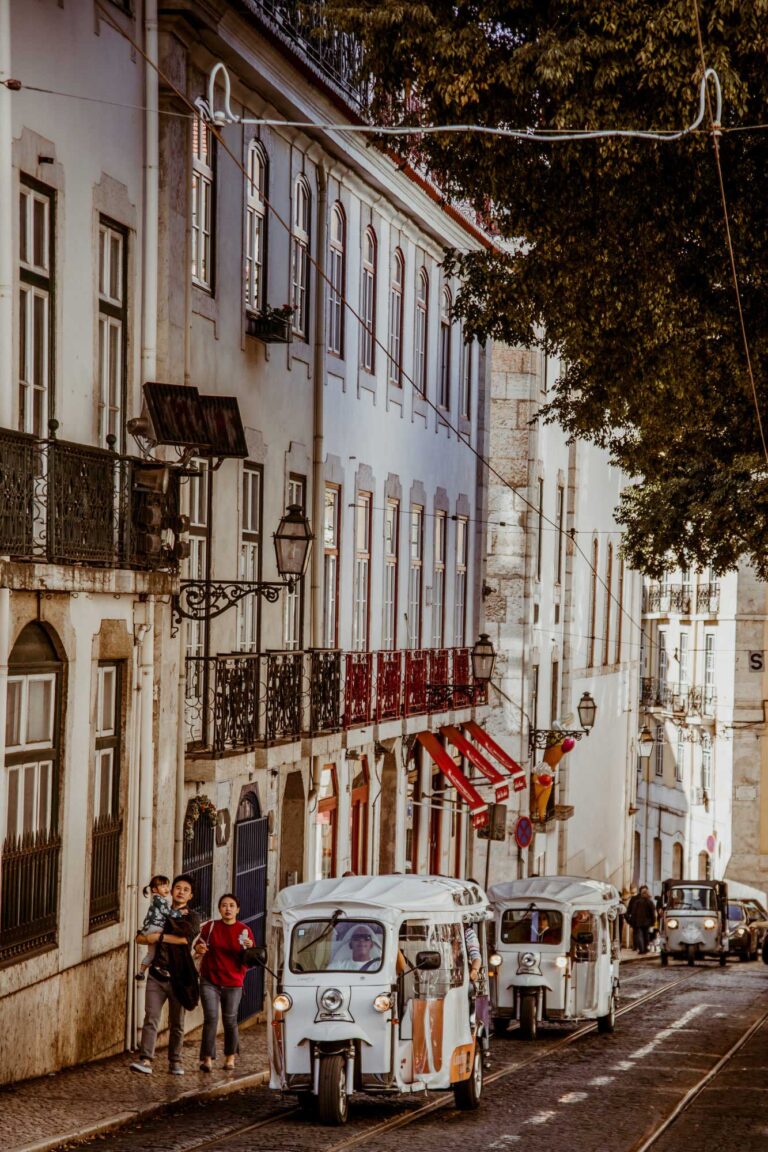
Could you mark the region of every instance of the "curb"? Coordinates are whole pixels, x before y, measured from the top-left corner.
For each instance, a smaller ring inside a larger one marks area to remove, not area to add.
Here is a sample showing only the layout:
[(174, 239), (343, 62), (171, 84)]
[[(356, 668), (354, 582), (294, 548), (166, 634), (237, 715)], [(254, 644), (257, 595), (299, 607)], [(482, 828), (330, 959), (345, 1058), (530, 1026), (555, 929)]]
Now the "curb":
[(211, 1099), (228, 1095), (238, 1091), (264, 1085), (269, 1082), (269, 1072), (265, 1070), (215, 1084), (201, 1090), (191, 1089), (168, 1101), (154, 1102), (129, 1111), (118, 1113), (88, 1126), (69, 1133), (64, 1133), (29, 1144), (6, 1147), (5, 1152), (52, 1152), (66, 1146), (75, 1146), (99, 1136), (108, 1134), (139, 1120), (144, 1120), (168, 1111), (176, 1105), (190, 1101)]

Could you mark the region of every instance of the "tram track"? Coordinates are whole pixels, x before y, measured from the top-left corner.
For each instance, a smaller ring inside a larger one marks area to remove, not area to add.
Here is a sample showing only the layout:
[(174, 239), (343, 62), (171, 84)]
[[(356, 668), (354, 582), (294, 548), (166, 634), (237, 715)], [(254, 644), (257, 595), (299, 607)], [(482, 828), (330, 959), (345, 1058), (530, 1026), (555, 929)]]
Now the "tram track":
[(703, 1075), (686, 1093), (683, 1097), (649, 1135), (645, 1135), (627, 1151), (629, 1152), (647, 1152), (661, 1139), (711, 1082), (715, 1080), (734, 1057), (768, 1021), (768, 1010), (746, 1029), (739, 1038), (708, 1072)]
[[(364, 1131), (323, 1147), (321, 1152), (343, 1152), (369, 1142), (373, 1138), (406, 1126), (437, 1112), (455, 1106), (452, 1094), (445, 1092), (418, 1107), (366, 1128)], [(225, 1148), (230, 1143), (248, 1134), (303, 1115), (302, 1109), (297, 1107), (279, 1109), (260, 1119), (185, 1147), (184, 1152), (205, 1152), (212, 1149)], [(596, 1030), (595, 1022), (583, 1026), (525, 1058), (504, 1065), (484, 1077), (484, 1087), (501, 1080), (535, 1064), (545, 1061), (563, 1049)], [(694, 978), (695, 973), (687, 972), (681, 976), (645, 993), (617, 1010), (617, 1017), (624, 1016), (658, 999)], [(642, 1146), (630, 1152), (642, 1152)], [(625, 984), (635, 983), (626, 979)], [(497, 1040), (497, 1045), (505, 1043)]]

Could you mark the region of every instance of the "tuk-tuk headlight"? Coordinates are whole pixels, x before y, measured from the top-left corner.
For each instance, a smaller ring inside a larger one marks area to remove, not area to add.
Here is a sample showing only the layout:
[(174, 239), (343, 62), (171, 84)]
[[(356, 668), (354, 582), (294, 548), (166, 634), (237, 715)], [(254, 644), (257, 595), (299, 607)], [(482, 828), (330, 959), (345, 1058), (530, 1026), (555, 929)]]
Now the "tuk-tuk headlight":
[(736, 929), (735, 934), (737, 936), (743, 936), (747, 934), (745, 928), (741, 927), (740, 927)]
[(706, 918), (704, 921), (704, 928), (710, 930), (716, 928), (716, 921), (711, 918)]
[(678, 920), (674, 918), (671, 918), (666, 921), (666, 927), (669, 929), (676, 929), (679, 925)]
[(560, 955), (555, 958), (555, 965), (560, 968), (566, 968), (568, 961), (566, 956)]
[(500, 967), (502, 964), (502, 957), (497, 953), (492, 953), (488, 958), (489, 966), (494, 967)]
[(291, 996), (283, 992), (276, 995), (273, 1001), (273, 1010), (284, 1013), (290, 1010), (293, 1002)]
[(376, 1011), (383, 1013), (389, 1010), (392, 1006), (392, 998), (390, 994), (383, 993), (376, 996), (373, 1002), (373, 1006)]
[(320, 1003), (322, 1008), (331, 1013), (337, 1012), (342, 1007), (344, 1000), (343, 995), (339, 989), (334, 988), (330, 988), (323, 991), (320, 997)]

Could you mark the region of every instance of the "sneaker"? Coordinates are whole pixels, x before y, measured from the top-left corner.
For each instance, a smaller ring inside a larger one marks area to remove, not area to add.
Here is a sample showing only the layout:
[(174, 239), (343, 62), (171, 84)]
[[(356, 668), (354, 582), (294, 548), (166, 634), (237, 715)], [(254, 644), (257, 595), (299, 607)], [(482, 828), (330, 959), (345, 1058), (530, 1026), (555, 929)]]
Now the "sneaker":
[(153, 1071), (151, 1062), (147, 1060), (141, 1060), (130, 1063), (130, 1069), (134, 1071), (145, 1074), (152, 1074)]
[(169, 1074), (177, 1076), (181, 1076), (185, 1075), (185, 1071), (182, 1065), (178, 1064), (174, 1064), (169, 1066)]

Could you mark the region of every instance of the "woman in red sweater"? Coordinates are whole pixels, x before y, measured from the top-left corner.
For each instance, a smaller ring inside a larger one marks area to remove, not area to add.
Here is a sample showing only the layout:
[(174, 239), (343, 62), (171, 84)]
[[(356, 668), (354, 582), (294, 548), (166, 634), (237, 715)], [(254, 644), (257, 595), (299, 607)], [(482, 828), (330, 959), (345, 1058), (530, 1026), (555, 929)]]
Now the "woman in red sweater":
[(203, 957), (200, 969), (200, 997), (204, 1014), (204, 1021), (200, 1054), (200, 1070), (211, 1073), (216, 1053), (216, 1037), (220, 1008), (224, 1027), (224, 1041), (225, 1069), (234, 1070), (236, 1053), (240, 1052), (237, 1019), (243, 984), (247, 970), (244, 960), (244, 949), (254, 946), (255, 941), (249, 928), (238, 920), (240, 905), (233, 893), (226, 893), (219, 899), (218, 906), (221, 919), (204, 923), (194, 950)]

